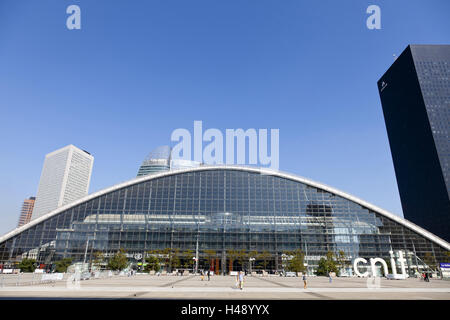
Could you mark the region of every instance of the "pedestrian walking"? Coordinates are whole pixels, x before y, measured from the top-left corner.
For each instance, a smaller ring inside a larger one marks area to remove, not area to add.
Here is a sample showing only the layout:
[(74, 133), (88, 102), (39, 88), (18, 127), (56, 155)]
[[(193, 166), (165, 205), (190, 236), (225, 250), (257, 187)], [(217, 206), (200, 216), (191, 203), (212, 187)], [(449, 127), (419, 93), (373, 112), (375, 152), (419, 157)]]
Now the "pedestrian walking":
[(244, 274), (241, 270), (239, 273), (239, 287), (241, 291), (243, 289), (244, 275)]
[(210, 271), (209, 269), (207, 274), (208, 278), (208, 281), (210, 281)]
[(205, 271), (201, 270), (201, 281), (205, 280), (204, 279), (204, 272)]
[(329, 283), (332, 283), (332, 280), (331, 273), (328, 274), (329, 278)]
[(302, 278), (304, 283), (304, 289), (308, 288), (307, 287), (307, 279), (305, 273)]

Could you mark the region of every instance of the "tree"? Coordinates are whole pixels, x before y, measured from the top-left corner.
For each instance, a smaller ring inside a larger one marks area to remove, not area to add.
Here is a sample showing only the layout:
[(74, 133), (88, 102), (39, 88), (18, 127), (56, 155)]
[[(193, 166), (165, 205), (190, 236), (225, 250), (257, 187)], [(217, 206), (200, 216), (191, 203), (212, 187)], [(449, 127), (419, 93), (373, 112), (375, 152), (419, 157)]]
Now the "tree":
[(101, 265), (103, 263), (105, 259), (104, 255), (101, 251), (97, 251), (94, 253), (94, 257), (93, 261), (94, 265), (100, 266), (98, 265)]
[(157, 273), (160, 269), (161, 268), (159, 259), (157, 257), (153, 256), (148, 256), (145, 260), (146, 262), (145, 271), (148, 272), (152, 270), (153, 270)]
[(194, 255), (193, 250), (186, 250), (183, 254), (184, 262), (183, 266), (185, 267), (183, 268), (191, 268), (194, 262), (193, 257), (194, 259)]
[(204, 250), (206, 257), (206, 258), (208, 262), (208, 269), (211, 269), (211, 263), (212, 259), (216, 256), (216, 251), (212, 250)]
[(180, 250), (178, 249), (171, 249), (169, 253), (169, 259), (170, 263), (169, 263), (171, 270), (172, 268), (174, 269), (178, 268), (181, 266), (180, 255)]
[(164, 266), (168, 269), (170, 268), (171, 256), (171, 249), (169, 248), (164, 248), (166, 249), (158, 250), (154, 250), (154, 252), (156, 252), (160, 255), (164, 257)]
[(336, 262), (334, 258), (334, 253), (330, 251), (328, 251), (325, 258), (324, 257), (319, 260), (318, 268), (316, 273), (319, 275), (327, 276), (330, 272), (334, 272), (337, 273), (337, 266)]
[(55, 263), (56, 265), (55, 271), (61, 273), (67, 272), (67, 268), (71, 265), (72, 261), (72, 258), (63, 258)]
[(305, 255), (302, 250), (298, 249), (293, 252), (292, 251), (293, 257), (288, 263), (287, 268), (289, 271), (298, 272), (304, 272), (305, 270), (304, 259)]
[(18, 268), (23, 272), (33, 272), (36, 268), (36, 261), (35, 259), (31, 259), (25, 258), (19, 263)]
[(257, 259), (255, 258), (259, 255), (258, 251), (254, 250), (253, 250), (249, 252), (249, 256), (250, 258), (254, 258)]
[(435, 269), (436, 267), (436, 262), (434, 258), (430, 252), (426, 252), (423, 259), (424, 263), (430, 267), (431, 269)]
[(128, 264), (128, 260), (125, 254), (125, 251), (121, 249), (121, 250), (116, 253), (109, 261), (108, 264), (108, 268), (115, 271), (120, 270), (122, 270), (126, 268)]
[(271, 254), (266, 250), (259, 254), (258, 259), (261, 260), (262, 260), (262, 265), (264, 270), (267, 269), (267, 266), (270, 260), (271, 256)]
[(245, 249), (242, 249), (238, 251), (238, 254), (237, 259), (239, 262), (241, 266), (241, 269), (245, 268), (244, 267), (244, 261), (247, 260), (247, 253)]
[(446, 260), (443, 262), (450, 263), (450, 251), (446, 251), (444, 260)]
[(173, 269), (179, 268), (181, 266), (180, 253), (180, 249), (176, 248), (164, 248), (166, 249), (159, 250), (155, 250), (149, 251), (149, 253), (154, 254), (161, 256), (163, 256), (164, 261), (163, 265), (166, 267), (169, 272)]
[(344, 269), (346, 268), (348, 259), (347, 258), (344, 251), (342, 250), (341, 249), (338, 253), (337, 258), (337, 264), (340, 270)]
[(233, 264), (234, 260), (238, 257), (238, 251), (234, 250), (228, 250), (227, 253), (229, 260), (229, 271), (233, 271)]

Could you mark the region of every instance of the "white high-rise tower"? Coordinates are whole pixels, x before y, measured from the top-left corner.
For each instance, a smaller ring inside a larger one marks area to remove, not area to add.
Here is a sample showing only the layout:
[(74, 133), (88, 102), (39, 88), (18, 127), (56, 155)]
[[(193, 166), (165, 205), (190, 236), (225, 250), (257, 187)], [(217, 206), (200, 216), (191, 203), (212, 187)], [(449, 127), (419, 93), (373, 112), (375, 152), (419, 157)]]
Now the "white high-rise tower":
[(87, 195), (88, 193), (94, 157), (87, 152), (80, 149), (72, 145), (67, 146), (52, 152), (46, 155), (41, 175), (35, 204), (32, 215), (32, 220), (37, 218), (59, 207), (70, 203)]

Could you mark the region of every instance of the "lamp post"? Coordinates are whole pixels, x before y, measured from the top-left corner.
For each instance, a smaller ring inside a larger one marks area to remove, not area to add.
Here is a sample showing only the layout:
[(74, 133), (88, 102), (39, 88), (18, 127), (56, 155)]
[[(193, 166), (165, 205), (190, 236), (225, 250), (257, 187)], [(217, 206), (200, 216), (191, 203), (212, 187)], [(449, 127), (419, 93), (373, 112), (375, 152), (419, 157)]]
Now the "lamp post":
[(195, 272), (193, 273), (197, 274), (198, 270), (198, 261), (199, 257), (198, 244), (198, 235), (197, 233), (196, 249), (196, 254), (194, 258), (192, 259), (195, 259)]
[(197, 258), (195, 257), (191, 258), (194, 260), (193, 269), (193, 273), (196, 274), (196, 270), (197, 266), (196, 264)]
[(306, 241), (304, 242), (305, 246), (305, 257), (304, 259), (305, 263), (304, 263), (306, 267), (306, 273), (307, 275), (309, 274), (308, 270), (309, 272), (308, 268), (309, 270), (308, 257), (308, 249)]
[(91, 237), (88, 236), (87, 238), (85, 251), (84, 255), (83, 266), (84, 269), (84, 265), (86, 264), (86, 258), (88, 249), (89, 241), (90, 239), (91, 241)]
[(249, 267), (250, 271), (250, 276), (252, 273), (252, 262), (256, 260), (255, 259), (254, 257), (250, 257), (249, 260), (250, 269)]
[(86, 243), (85, 252), (84, 254), (83, 267), (86, 262), (86, 258), (88, 247), (89, 242), (90, 238), (88, 236)]

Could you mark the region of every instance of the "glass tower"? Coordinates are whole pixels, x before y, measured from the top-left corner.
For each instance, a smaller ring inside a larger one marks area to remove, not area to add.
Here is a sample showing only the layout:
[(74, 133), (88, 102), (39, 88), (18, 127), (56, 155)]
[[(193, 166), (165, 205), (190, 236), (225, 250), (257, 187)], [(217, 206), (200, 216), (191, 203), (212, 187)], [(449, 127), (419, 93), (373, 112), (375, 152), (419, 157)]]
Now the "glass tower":
[(171, 148), (168, 146), (160, 146), (151, 152), (142, 163), (138, 170), (137, 177), (148, 175), (170, 170), (171, 154)]
[(405, 218), (421, 226), (448, 241), (450, 240), (450, 171), (449, 167), (450, 157), (450, 142), (449, 137), (450, 115), (450, 45), (409, 45), (378, 82), (378, 86), (400, 195)]

